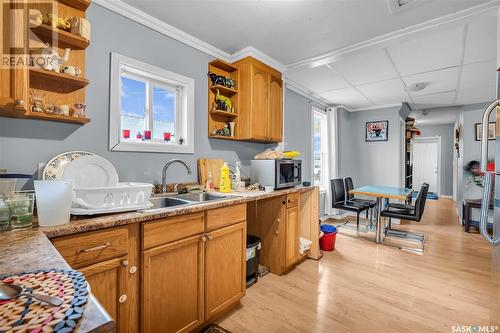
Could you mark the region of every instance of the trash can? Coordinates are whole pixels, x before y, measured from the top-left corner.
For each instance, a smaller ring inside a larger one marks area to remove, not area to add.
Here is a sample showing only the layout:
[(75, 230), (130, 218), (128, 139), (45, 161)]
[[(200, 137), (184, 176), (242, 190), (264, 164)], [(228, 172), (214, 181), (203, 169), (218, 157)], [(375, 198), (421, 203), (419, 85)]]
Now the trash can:
[(258, 237), (251, 235), (247, 235), (246, 256), (246, 281), (247, 287), (257, 282), (258, 276), (259, 259), (259, 255), (261, 247), (261, 241)]
[(326, 251), (334, 251), (335, 247), (335, 243), (337, 231), (337, 227), (330, 225), (321, 225), (321, 230), (324, 234), (320, 239), (320, 246), (321, 250)]

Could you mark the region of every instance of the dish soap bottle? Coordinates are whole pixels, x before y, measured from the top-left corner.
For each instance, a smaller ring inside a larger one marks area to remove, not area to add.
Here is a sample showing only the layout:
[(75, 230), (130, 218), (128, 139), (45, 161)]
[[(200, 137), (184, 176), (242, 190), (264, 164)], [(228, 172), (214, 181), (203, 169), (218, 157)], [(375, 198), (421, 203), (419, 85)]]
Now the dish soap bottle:
[(220, 186), (219, 188), (220, 192), (227, 193), (231, 192), (231, 188), (230, 171), (228, 165), (225, 161), (224, 164), (222, 168), (221, 169), (220, 182)]
[(213, 174), (209, 171), (207, 175), (206, 187), (207, 191), (213, 191), (214, 189), (214, 185), (212, 175)]

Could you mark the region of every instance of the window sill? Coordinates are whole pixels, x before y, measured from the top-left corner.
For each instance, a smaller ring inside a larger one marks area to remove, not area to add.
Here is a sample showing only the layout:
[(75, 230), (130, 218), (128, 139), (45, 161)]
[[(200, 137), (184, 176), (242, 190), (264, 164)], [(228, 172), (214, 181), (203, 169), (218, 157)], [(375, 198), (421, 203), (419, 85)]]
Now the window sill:
[(167, 153), (194, 154), (194, 149), (193, 145), (182, 145), (168, 144), (153, 142), (121, 142), (111, 148), (111, 151), (117, 151), (140, 152), (146, 152)]

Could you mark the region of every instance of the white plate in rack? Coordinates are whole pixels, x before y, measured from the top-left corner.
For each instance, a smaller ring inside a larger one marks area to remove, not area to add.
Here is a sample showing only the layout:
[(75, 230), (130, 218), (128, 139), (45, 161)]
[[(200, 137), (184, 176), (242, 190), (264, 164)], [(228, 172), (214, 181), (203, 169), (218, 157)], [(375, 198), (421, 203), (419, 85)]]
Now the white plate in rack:
[(89, 152), (83, 151), (69, 151), (71, 152), (66, 152), (56, 156), (49, 161), (45, 166), (42, 173), (42, 180), (61, 180), (64, 169), (69, 163), (83, 156), (91, 156), (95, 154)]
[(119, 179), (116, 170), (112, 164), (106, 159), (96, 155), (92, 156), (83, 156), (67, 164), (63, 171), (62, 180), (73, 182), (74, 188), (110, 187), (117, 186)]

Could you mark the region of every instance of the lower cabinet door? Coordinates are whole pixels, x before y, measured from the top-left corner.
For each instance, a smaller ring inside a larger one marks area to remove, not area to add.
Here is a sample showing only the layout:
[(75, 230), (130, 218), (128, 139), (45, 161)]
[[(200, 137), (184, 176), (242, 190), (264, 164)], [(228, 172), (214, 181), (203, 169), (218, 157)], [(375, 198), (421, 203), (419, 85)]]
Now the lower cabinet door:
[(102, 305), (111, 317), (115, 320), (117, 328), (116, 332), (123, 333), (128, 332), (130, 316), (129, 310), (130, 302), (135, 301), (135, 296), (127, 294), (128, 288), (128, 265), (127, 256), (112, 259), (88, 266), (79, 269), (84, 275), (91, 288), (92, 293)]
[(287, 208), (286, 219), (286, 230), (285, 263), (286, 267), (290, 267), (292, 265), (296, 263), (299, 257), (299, 207)]
[(205, 247), (205, 310), (206, 320), (209, 320), (235, 303), (245, 294), (246, 288), (246, 221), (216, 230), (207, 234), (207, 239)]
[(204, 243), (205, 237), (198, 235), (163, 245), (144, 251), (142, 255), (142, 300), (141, 317), (142, 333), (153, 333), (189, 332), (203, 323), (203, 277)]

